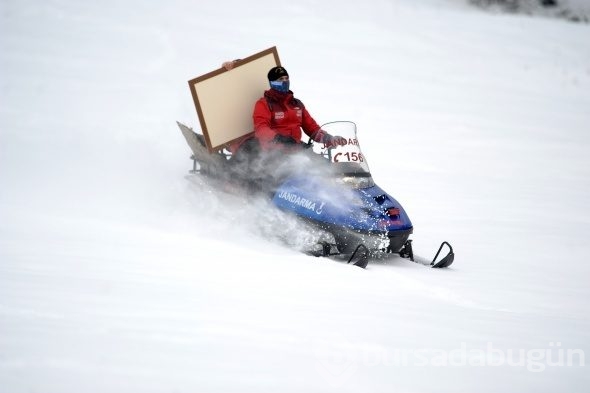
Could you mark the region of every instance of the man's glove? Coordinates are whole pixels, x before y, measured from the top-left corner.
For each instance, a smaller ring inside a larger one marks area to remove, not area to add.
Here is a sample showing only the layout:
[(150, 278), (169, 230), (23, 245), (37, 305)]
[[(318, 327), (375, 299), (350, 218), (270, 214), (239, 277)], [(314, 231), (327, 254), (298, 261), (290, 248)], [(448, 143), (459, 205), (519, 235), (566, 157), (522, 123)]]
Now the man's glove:
[(339, 136), (333, 136), (329, 134), (325, 134), (323, 138), (322, 139), (322, 143), (323, 143), (328, 147), (335, 147), (341, 145), (343, 146), (347, 144), (347, 140), (343, 137)]
[(291, 137), (278, 134), (273, 138), (272, 142), (279, 144), (290, 145), (295, 145), (299, 143), (296, 140)]

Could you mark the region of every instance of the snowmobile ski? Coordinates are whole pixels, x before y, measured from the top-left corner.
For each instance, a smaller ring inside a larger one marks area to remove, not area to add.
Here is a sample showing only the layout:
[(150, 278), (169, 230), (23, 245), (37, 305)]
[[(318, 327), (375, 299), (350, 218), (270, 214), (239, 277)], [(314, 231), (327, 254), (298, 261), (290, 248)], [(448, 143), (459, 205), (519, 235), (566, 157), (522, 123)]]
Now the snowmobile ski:
[(363, 269), (367, 267), (369, 260), (369, 256), (370, 254), (368, 248), (362, 243), (357, 246), (355, 250), (350, 257), (347, 263), (363, 268)]
[[(408, 260), (434, 268), (445, 268), (449, 266), (453, 263), (454, 259), (454, 252), (452, 246), (446, 241), (442, 242), (432, 261), (429, 261), (423, 258), (417, 257), (414, 256), (412, 244), (412, 240), (407, 240), (401, 249), (396, 253), (401, 257)], [(445, 246), (449, 249), (446, 255), (437, 261), (438, 257)]]
[(347, 255), (338, 251), (332, 251), (337, 249), (336, 244), (331, 244), (325, 241), (317, 242), (318, 249), (306, 251), (306, 254), (318, 257), (333, 257), (330, 259), (339, 260), (362, 268), (366, 268), (369, 262), (370, 256), (370, 251), (365, 245), (361, 243), (357, 245), (352, 253)]

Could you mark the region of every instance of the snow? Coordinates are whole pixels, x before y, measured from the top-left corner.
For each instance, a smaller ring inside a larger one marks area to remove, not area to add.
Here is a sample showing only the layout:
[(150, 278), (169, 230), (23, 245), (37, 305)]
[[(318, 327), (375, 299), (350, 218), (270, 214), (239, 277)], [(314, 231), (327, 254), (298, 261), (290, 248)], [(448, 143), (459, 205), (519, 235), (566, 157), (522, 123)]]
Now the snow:
[[(588, 239), (590, 234), (590, 159), (590, 66), (589, 25), (547, 18), (483, 13), (457, 1), (369, 1), (364, 3), (300, 1), (296, 3), (241, 2), (137, 1), (88, 3), (58, 0), (45, 2), (2, 2), (0, 15), (0, 388), (4, 392), (348, 392), (584, 391), (590, 382), (585, 363), (590, 344)], [(253, 223), (256, 212), (243, 201), (215, 197), (186, 178), (190, 152), (174, 120), (199, 128), (187, 81), (218, 67), (224, 60), (243, 57), (275, 45), (291, 76), (292, 88), (318, 121), (351, 120), (358, 124), (360, 141), (376, 182), (404, 205), (415, 227), (415, 251), (429, 258), (443, 239), (453, 243), (456, 261), (448, 270), (430, 269), (401, 260), (370, 264), (366, 270), (300, 254), (276, 241), (278, 229), (272, 217)]]

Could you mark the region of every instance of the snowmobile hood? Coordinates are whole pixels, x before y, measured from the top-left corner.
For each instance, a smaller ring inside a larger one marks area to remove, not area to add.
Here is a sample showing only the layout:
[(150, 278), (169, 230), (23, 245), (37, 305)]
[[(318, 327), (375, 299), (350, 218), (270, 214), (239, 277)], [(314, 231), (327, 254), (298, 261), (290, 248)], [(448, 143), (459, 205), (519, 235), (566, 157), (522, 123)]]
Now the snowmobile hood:
[(359, 233), (388, 234), (397, 231), (412, 231), (412, 223), (400, 203), (373, 182), (366, 159), (361, 151), (356, 132), (356, 125), (351, 122), (333, 122), (322, 126), (322, 129), (335, 136), (341, 136), (347, 140), (347, 144), (335, 147), (321, 146), (314, 146), (314, 152), (324, 156), (330, 164), (329, 177), (321, 173), (296, 173), (286, 179), (277, 189), (272, 202), (279, 208), (311, 221), (321, 226), (342, 227)]

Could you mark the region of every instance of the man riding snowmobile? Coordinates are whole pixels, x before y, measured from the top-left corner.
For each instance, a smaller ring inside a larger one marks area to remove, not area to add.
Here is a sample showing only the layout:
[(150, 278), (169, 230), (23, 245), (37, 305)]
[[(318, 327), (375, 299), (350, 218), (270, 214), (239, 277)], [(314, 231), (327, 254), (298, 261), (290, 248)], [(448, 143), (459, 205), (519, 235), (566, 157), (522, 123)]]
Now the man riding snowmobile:
[(235, 175), (244, 180), (252, 190), (267, 190), (287, 175), (290, 171), (290, 165), (285, 162), (285, 154), (294, 153), (309, 145), (301, 143), (302, 129), (313, 141), (331, 146), (347, 143), (344, 138), (337, 136), (332, 136), (321, 128), (309, 113), (302, 102), (294, 96), (293, 92), (289, 89), (290, 85), (289, 75), (285, 67), (272, 67), (267, 74), (270, 87), (256, 103), (253, 112), (254, 136), (236, 143), (229, 147), (233, 154), (232, 164)]

